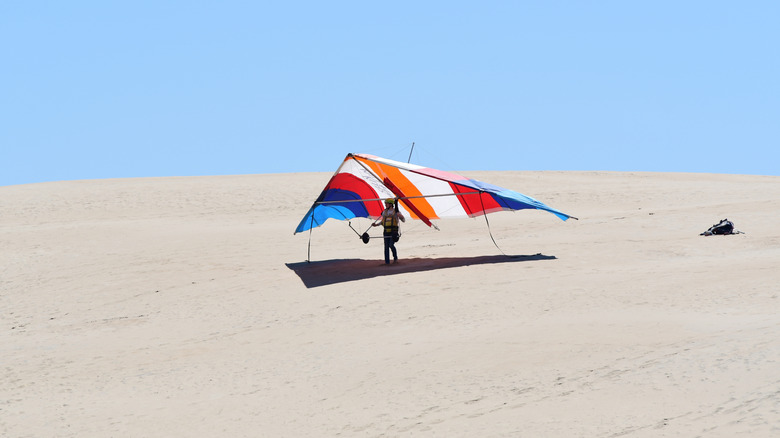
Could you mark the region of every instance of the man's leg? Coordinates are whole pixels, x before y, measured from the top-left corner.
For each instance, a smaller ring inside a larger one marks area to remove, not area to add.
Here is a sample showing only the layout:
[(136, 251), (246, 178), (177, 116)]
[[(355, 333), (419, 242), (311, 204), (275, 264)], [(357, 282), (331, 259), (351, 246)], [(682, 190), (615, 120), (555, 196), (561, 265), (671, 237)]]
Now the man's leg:
[(384, 239), (384, 253), (385, 263), (389, 265), (389, 255), (390, 249), (393, 244), (392, 237), (390, 236), (385, 236)]

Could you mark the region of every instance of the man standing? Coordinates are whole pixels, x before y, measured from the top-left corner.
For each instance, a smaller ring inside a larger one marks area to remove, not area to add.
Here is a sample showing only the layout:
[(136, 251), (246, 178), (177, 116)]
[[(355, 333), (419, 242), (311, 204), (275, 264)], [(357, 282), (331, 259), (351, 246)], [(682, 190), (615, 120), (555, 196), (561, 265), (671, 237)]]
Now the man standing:
[(399, 237), (399, 225), (398, 221), (405, 222), (405, 217), (397, 210), (397, 200), (390, 199), (386, 199), (385, 202), (386, 207), (380, 218), (371, 225), (374, 226), (383, 225), (384, 250), (385, 264), (389, 264), (389, 254), (391, 249), (395, 264), (398, 260), (397, 251), (395, 247), (395, 243)]

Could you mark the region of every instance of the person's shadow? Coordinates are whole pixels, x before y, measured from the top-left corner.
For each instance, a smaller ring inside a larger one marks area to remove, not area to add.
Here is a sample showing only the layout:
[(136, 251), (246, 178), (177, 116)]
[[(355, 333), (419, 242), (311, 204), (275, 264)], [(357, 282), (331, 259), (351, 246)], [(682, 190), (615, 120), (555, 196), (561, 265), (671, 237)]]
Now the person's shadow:
[(322, 286), (383, 276), (475, 265), (488, 264), (524, 262), (556, 259), (556, 257), (539, 254), (533, 255), (516, 255), (512, 256), (500, 255), (469, 257), (425, 258), (415, 258), (403, 259), (397, 264), (386, 265), (380, 260), (348, 259), (327, 260), (310, 262), (286, 263), (286, 266), (297, 274), (307, 288), (312, 288)]

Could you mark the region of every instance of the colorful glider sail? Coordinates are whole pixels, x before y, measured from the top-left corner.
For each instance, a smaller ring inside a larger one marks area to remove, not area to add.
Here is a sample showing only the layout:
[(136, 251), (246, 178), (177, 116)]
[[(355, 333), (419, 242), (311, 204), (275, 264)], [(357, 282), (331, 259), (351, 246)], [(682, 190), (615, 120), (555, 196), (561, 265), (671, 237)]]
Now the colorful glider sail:
[(430, 226), (436, 226), (430, 221), (445, 218), (473, 217), (499, 211), (529, 209), (543, 210), (554, 214), (564, 221), (572, 217), (523, 194), (452, 173), (363, 154), (348, 154), (323, 191), (297, 227), (295, 233), (302, 232), (321, 225), (329, 219), (347, 220), (358, 217), (377, 219), (381, 215), (385, 198), (399, 198), (401, 212), (407, 217), (420, 220)]

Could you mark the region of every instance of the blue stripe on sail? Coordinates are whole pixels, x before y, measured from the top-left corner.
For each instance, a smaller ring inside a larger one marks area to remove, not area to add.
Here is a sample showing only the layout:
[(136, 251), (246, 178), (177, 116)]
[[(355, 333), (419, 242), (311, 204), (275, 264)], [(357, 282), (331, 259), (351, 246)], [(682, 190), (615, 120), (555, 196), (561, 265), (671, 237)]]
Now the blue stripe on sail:
[[(361, 199), (357, 193), (350, 191), (339, 189), (328, 189), (318, 201), (321, 202), (328, 202), (328, 204), (324, 204), (321, 206), (337, 206), (349, 209), (353, 214), (347, 218), (350, 219), (356, 217), (368, 217), (369, 215), (364, 203), (365, 202), (353, 202)], [(352, 202), (346, 202), (342, 204), (331, 202), (344, 200)], [(330, 217), (338, 218), (338, 216), (332, 216)]]
[(503, 190), (492, 194), (498, 198), (511, 208), (516, 210), (533, 208), (549, 212), (555, 215), (564, 221), (570, 218), (570, 216), (546, 205), (543, 203), (529, 196), (510, 190)]
[[(295, 232), (296, 233), (302, 232), (314, 227), (319, 227), (328, 219), (348, 220), (357, 217), (367, 217), (367, 211), (365, 215), (356, 215), (354, 211), (342, 205), (334, 204), (326, 204), (324, 205), (316, 205), (312, 207), (299, 224)], [(344, 205), (355, 204), (363, 205), (362, 203), (350, 203)], [(365, 207), (361, 210), (365, 211)]]

